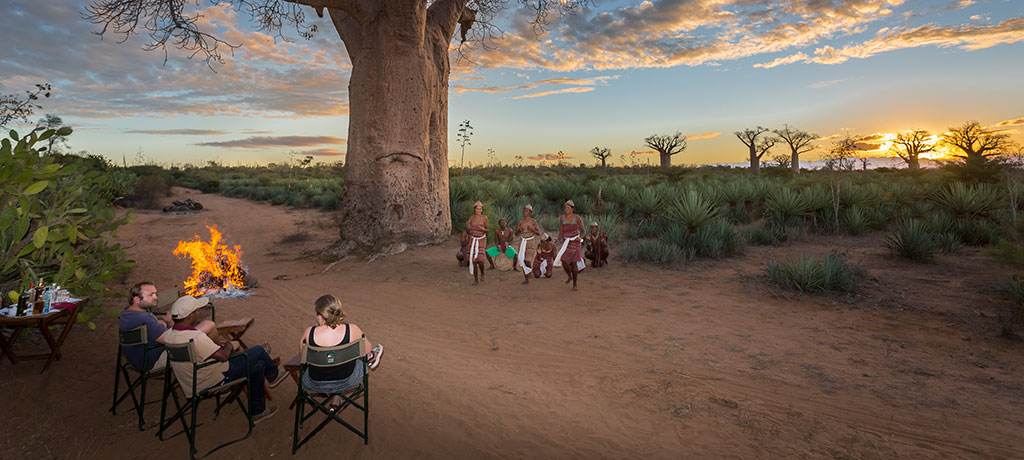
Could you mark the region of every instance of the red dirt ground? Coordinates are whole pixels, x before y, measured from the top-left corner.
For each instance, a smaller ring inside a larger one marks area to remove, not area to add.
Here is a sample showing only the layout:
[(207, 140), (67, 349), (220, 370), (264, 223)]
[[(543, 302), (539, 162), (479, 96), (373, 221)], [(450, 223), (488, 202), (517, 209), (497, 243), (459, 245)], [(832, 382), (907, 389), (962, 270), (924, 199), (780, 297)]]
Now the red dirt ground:
[[(217, 317), (255, 316), (257, 322), (245, 337), (250, 344), (268, 342), (285, 361), (298, 350), (300, 332), (313, 321), (312, 300), (327, 292), (341, 297), (351, 320), (387, 348), (380, 366), (372, 375), (369, 446), (337, 424), (298, 451), (301, 458), (908, 458), (1024, 458), (1024, 343), (999, 338), (996, 316), (1007, 303), (1000, 290), (1007, 271), (974, 248), (927, 265), (890, 258), (881, 244), (881, 237), (815, 237), (778, 247), (749, 247), (742, 257), (696, 263), (680, 271), (613, 264), (581, 273), (579, 292), (571, 292), (558, 275), (522, 287), (517, 273), (489, 271), (484, 285), (473, 288), (467, 271), (455, 265), (456, 240), (372, 262), (351, 259), (330, 265), (302, 256), (304, 250), (324, 247), (335, 237), (330, 214), (289, 209), (178, 189), (174, 198), (190, 195), (207, 207), (197, 215), (171, 216), (144, 210), (118, 236), (138, 265), (126, 283), (151, 279), (161, 290), (182, 283), (189, 265), (170, 253), (177, 242), (197, 234), (208, 237), (204, 224), (215, 224), (230, 242), (243, 246), (243, 259), (261, 284), (250, 298), (217, 300)], [(117, 319), (100, 316), (94, 333), (78, 324), (65, 344), (62, 360), (40, 375), (41, 362), (0, 363), (0, 458), (187, 458), (183, 436), (159, 443), (153, 429), (140, 433), (126, 403), (115, 417), (110, 412)], [(820, 297), (782, 293), (768, 285), (762, 271), (767, 261), (837, 249), (868, 273), (858, 296)], [(290, 381), (271, 392), (281, 412), (255, 427), (253, 436), (208, 458), (265, 458), (290, 455), (293, 414), (286, 407), (296, 388)], [(234, 407), (213, 422), (207, 404), (199, 437), (201, 453), (217, 439), (244, 432), (241, 413)], [(309, 242), (277, 243), (300, 230), (312, 233)], [(106, 308), (122, 306), (124, 298), (108, 300)], [(40, 338), (31, 335), (20, 343), (27, 347)]]

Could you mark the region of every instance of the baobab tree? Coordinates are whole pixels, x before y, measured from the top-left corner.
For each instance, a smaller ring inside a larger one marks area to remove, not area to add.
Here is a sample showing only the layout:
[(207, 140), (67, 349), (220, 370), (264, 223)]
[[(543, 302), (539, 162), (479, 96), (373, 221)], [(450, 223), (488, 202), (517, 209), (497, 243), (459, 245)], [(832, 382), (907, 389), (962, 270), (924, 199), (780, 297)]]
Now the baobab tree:
[(755, 174), (760, 174), (760, 160), (776, 143), (779, 139), (769, 136), (761, 136), (769, 131), (769, 129), (758, 126), (757, 128), (734, 132), (737, 137), (748, 148), (750, 164), (750, 173)]
[(1016, 144), (1011, 140), (1009, 134), (990, 131), (985, 129), (976, 121), (969, 121), (963, 125), (949, 128), (949, 132), (942, 135), (940, 141), (944, 145), (950, 147), (953, 152), (953, 156), (963, 159), (968, 166), (983, 166), (988, 163), (990, 157), (1005, 154), (1016, 148)]
[(686, 138), (678, 131), (671, 135), (651, 135), (644, 140), (645, 144), (659, 153), (660, 159), (661, 167), (671, 167), (671, 157), (685, 150), (687, 146)]
[(920, 170), (920, 165), (919, 158), (921, 154), (931, 152), (935, 150), (935, 145), (928, 142), (928, 138), (932, 136), (925, 130), (918, 129), (897, 134), (889, 150), (890, 154), (901, 158), (907, 165), (908, 169), (913, 170)]
[(801, 154), (809, 152), (815, 148), (811, 143), (821, 136), (793, 128), (786, 124), (783, 129), (772, 130), (779, 138), (787, 143), (791, 150), (791, 160), (789, 163), (794, 173), (799, 173), (800, 169), (799, 158)]
[[(304, 21), (309, 6), (322, 18), (326, 11), (350, 57), (348, 145), (340, 210), (340, 235), (346, 246), (379, 253), (397, 253), (410, 244), (437, 243), (451, 236), (448, 173), (448, 133), (449, 48), (458, 26), (461, 41), (485, 38), (491, 31), (490, 21), (508, 2), (489, 0), (218, 0), (250, 15), (257, 30), (280, 36), (283, 25), (292, 26), (306, 39), (318, 31)], [(159, 0), (96, 0), (86, 8), (86, 19), (102, 26), (101, 34), (109, 31), (126, 35), (144, 31), (151, 40), (146, 49), (165, 49), (168, 44), (217, 63), (221, 58), (220, 50), (231, 45), (200, 27), (204, 18), (187, 10), (196, 2)], [(535, 25), (542, 25), (551, 14), (571, 13), (588, 4), (588, 0), (521, 2), (531, 13)]]
[(601, 161), (602, 170), (606, 170), (606, 161), (612, 154), (611, 150), (606, 147), (594, 147), (590, 152), (593, 156)]

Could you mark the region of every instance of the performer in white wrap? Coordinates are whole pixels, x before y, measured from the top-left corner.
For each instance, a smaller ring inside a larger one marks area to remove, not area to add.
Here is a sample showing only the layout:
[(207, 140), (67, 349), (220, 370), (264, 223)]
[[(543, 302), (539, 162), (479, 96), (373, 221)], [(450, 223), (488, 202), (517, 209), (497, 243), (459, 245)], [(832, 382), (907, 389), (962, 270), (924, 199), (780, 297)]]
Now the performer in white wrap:
[(515, 233), (521, 238), (517, 260), (519, 266), (523, 272), (525, 281), (521, 284), (529, 284), (529, 277), (532, 271), (532, 264), (539, 243), (538, 239), (541, 232), (538, 222), (532, 217), (533, 209), (531, 205), (527, 204), (523, 209), (523, 219), (518, 222), (516, 228)]
[(586, 267), (582, 249), (583, 235), (586, 231), (583, 219), (573, 213), (574, 205), (573, 200), (568, 200), (564, 205), (564, 214), (560, 219), (559, 237), (563, 243), (554, 261), (555, 266), (562, 265), (567, 275), (566, 283), (573, 282), (573, 291), (577, 290), (577, 282), (578, 274)]
[(466, 229), (471, 239), (470, 248), (468, 256), (470, 262), (469, 271), (474, 277), (474, 286), (480, 282), (484, 281), (484, 251), (488, 229), (488, 220), (487, 216), (483, 214), (483, 204), (478, 200), (474, 205), (474, 215), (467, 220)]

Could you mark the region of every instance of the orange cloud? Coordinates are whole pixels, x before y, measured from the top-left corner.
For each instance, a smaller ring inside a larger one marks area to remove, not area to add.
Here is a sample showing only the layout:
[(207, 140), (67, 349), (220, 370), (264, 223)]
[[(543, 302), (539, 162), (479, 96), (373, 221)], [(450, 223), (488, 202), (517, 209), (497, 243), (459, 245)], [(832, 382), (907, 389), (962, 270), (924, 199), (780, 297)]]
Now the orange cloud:
[(142, 134), (161, 135), (219, 135), (230, 134), (226, 131), (216, 130), (190, 129), (168, 129), (166, 130), (135, 130), (123, 131), (126, 133)]
[(686, 136), (686, 140), (693, 140), (708, 139), (716, 137), (722, 134), (722, 132), (709, 132), (707, 133), (703, 133), (690, 136)]
[(346, 139), (329, 136), (256, 136), (247, 138), (228, 141), (210, 142), (199, 143), (195, 145), (228, 148), (249, 148), (286, 147), (300, 147), (321, 145), (346, 144)]
[(1001, 127), (1003, 126), (1024, 125), (1024, 117), (1019, 117), (1021, 118), (1007, 120), (1001, 121), (995, 125)]
[(320, 149), (310, 150), (303, 151), (298, 153), (299, 155), (322, 156), (345, 156), (346, 152), (335, 149), (325, 148)]
[(546, 96), (555, 94), (572, 93), (580, 93), (593, 91), (596, 88), (590, 87), (575, 87), (571, 88), (565, 88), (557, 90), (544, 91), (540, 92), (517, 96), (512, 99), (532, 98)]

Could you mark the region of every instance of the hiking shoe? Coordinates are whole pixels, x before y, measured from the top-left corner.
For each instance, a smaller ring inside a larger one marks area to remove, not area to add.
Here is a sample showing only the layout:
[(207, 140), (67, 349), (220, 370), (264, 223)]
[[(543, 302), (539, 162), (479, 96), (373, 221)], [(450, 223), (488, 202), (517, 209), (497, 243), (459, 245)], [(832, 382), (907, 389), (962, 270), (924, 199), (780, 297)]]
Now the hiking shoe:
[(383, 350), (382, 344), (376, 344), (373, 348), (367, 357), (368, 367), (372, 370), (376, 368), (379, 364), (380, 360)]
[(278, 408), (277, 406), (270, 406), (265, 408), (265, 410), (259, 414), (253, 415), (253, 423), (255, 424), (260, 422), (273, 416), (277, 412)]
[(287, 379), (290, 374), (282, 368), (284, 367), (278, 366), (278, 377), (272, 381), (269, 382), (268, 387), (272, 389), (277, 387)]

